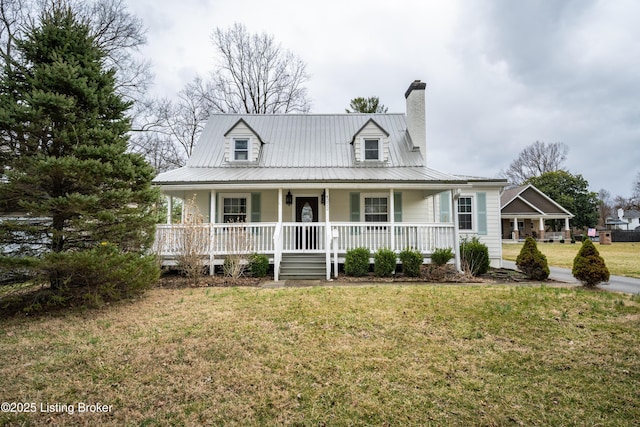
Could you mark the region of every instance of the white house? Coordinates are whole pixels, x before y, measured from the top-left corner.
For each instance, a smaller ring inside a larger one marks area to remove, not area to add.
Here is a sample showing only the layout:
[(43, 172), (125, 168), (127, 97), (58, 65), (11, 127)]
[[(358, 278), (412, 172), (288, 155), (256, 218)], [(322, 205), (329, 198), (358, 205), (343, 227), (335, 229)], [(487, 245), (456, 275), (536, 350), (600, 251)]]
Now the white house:
[[(436, 248), (452, 248), (456, 254), (460, 238), (477, 236), (488, 245), (492, 266), (501, 266), (500, 192), (506, 184), (506, 180), (463, 177), (442, 173), (428, 167), (425, 110), (425, 83), (415, 80), (406, 91), (406, 114), (296, 114), (276, 115), (218, 114), (211, 116), (186, 166), (157, 176), (154, 182), (168, 198), (194, 199), (200, 213), (205, 217), (209, 264), (222, 264), (225, 256), (234, 251), (235, 231), (241, 230), (247, 238), (250, 251), (267, 254), (274, 266), (275, 278), (302, 277), (329, 277), (337, 274), (337, 264), (343, 262), (347, 249), (364, 246), (373, 251), (384, 246), (398, 252), (406, 248), (414, 248), (422, 252), (426, 260)], [(157, 234), (158, 249), (169, 263), (177, 247), (173, 243), (181, 231), (181, 224), (158, 225)]]

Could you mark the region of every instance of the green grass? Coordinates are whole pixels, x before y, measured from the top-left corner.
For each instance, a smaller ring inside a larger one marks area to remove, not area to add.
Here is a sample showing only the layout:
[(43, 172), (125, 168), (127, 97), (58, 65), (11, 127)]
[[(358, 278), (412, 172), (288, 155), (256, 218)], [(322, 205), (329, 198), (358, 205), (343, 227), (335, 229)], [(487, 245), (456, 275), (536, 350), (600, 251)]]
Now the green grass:
[[(640, 278), (640, 243), (614, 243), (610, 245), (600, 245), (596, 243), (595, 245), (598, 250), (611, 274), (637, 278)], [(537, 245), (539, 250), (546, 256), (550, 266), (568, 268), (572, 268), (574, 259), (580, 247), (580, 241), (574, 244), (566, 243), (562, 244), (558, 243), (539, 243)], [(513, 261), (515, 261), (524, 243), (510, 244), (512, 243), (503, 243), (503, 259)]]
[(3, 401), (72, 404), (79, 402), (113, 405), (111, 414), (0, 414), (0, 425), (247, 425), (251, 426), (274, 425), (441, 425), (568, 425), (633, 426), (640, 417), (640, 298), (626, 295), (551, 287), (387, 285), (383, 286), (293, 288), (278, 289), (232, 288), (154, 289), (145, 298), (95, 311), (34, 318), (14, 318), (0, 322), (0, 386)]

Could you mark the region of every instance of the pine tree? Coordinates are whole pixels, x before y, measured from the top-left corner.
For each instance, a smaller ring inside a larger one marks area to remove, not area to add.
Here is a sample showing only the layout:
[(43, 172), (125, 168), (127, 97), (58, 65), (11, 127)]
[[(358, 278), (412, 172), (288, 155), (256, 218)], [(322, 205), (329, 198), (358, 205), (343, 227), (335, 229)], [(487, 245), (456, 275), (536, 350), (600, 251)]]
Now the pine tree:
[(37, 268), (46, 270), (53, 289), (69, 284), (69, 277), (64, 275), (65, 256), (56, 256), (55, 268), (47, 264), (48, 254), (72, 254), (95, 249), (98, 245), (107, 243), (116, 248), (118, 253), (144, 253), (153, 240), (155, 220), (151, 210), (158, 197), (157, 191), (150, 186), (154, 171), (140, 156), (126, 152), (130, 122), (125, 113), (132, 106), (115, 92), (115, 70), (104, 70), (105, 54), (98, 47), (87, 26), (79, 22), (70, 8), (53, 6), (51, 10), (43, 13), (38, 23), (25, 32), (25, 37), (17, 42), (18, 53), (11, 65), (4, 68), (0, 80), (0, 151), (4, 169), (4, 176), (0, 188), (0, 213), (29, 217), (29, 221), (3, 221), (0, 225), (0, 238), (4, 249), (22, 244), (24, 254), (35, 256), (43, 263)]
[(574, 259), (572, 272), (573, 276), (577, 279), (586, 287), (591, 288), (600, 283), (609, 281), (610, 275), (603, 258), (599, 254), (598, 250), (593, 244), (590, 239), (585, 239), (578, 253)]
[(529, 278), (535, 280), (546, 280), (550, 273), (546, 256), (540, 252), (534, 239), (528, 236), (516, 260), (516, 266)]

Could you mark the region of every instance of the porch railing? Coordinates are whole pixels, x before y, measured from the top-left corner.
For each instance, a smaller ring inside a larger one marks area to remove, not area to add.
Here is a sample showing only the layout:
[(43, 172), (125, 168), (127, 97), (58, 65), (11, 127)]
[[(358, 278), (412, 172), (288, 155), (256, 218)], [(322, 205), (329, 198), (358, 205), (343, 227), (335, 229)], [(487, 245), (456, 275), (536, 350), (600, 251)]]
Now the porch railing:
[(182, 224), (166, 225), (157, 225), (154, 252), (163, 257), (176, 257), (183, 249), (186, 241), (195, 240), (203, 255), (208, 255), (212, 265), (216, 256), (241, 253), (263, 253), (273, 256), (274, 270), (277, 279), (282, 253), (327, 253), (327, 271), (330, 271), (331, 256), (335, 265), (339, 256), (356, 247), (367, 247), (372, 253), (383, 247), (398, 251), (408, 248), (416, 249), (424, 254), (429, 254), (439, 248), (455, 248), (454, 239), (454, 225), (445, 223), (370, 223), (334, 222), (330, 223), (263, 223), (186, 225)]
[(177, 256), (184, 247), (186, 241), (197, 241), (198, 247), (202, 248), (205, 254), (221, 255), (246, 252), (251, 253), (274, 253), (274, 247), (273, 238), (276, 227), (276, 223), (249, 223), (245, 224), (212, 224), (190, 225), (181, 224), (165, 225), (157, 225), (153, 251), (163, 256)]
[(430, 253), (439, 248), (454, 248), (453, 224), (421, 224), (399, 223), (392, 224), (386, 223), (355, 223), (331, 223), (332, 228), (337, 231), (337, 251), (343, 252), (356, 247), (365, 247), (373, 251), (383, 247), (399, 251), (409, 248), (415, 249), (423, 253)]

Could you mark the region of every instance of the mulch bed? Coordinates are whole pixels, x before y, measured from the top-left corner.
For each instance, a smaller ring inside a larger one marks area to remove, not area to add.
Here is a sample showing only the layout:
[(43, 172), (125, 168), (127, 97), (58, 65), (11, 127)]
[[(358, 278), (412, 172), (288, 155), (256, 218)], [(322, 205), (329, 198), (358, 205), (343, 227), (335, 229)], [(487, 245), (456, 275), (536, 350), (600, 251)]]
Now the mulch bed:
[[(420, 277), (405, 277), (401, 272), (392, 277), (377, 277), (371, 272), (365, 276), (359, 277), (348, 276), (340, 272), (337, 279), (332, 281), (346, 284), (371, 283), (492, 283), (521, 283), (532, 282), (522, 272), (506, 269), (490, 269), (486, 274), (476, 277), (456, 272), (453, 266), (435, 267), (424, 265)], [(234, 286), (249, 287), (257, 287), (266, 282), (273, 281), (273, 276), (262, 278), (247, 277), (243, 276), (235, 279), (217, 274), (212, 276), (203, 276), (195, 282), (184, 277), (175, 272), (168, 272), (163, 274), (156, 287), (165, 288), (212, 287), (230, 287)]]

